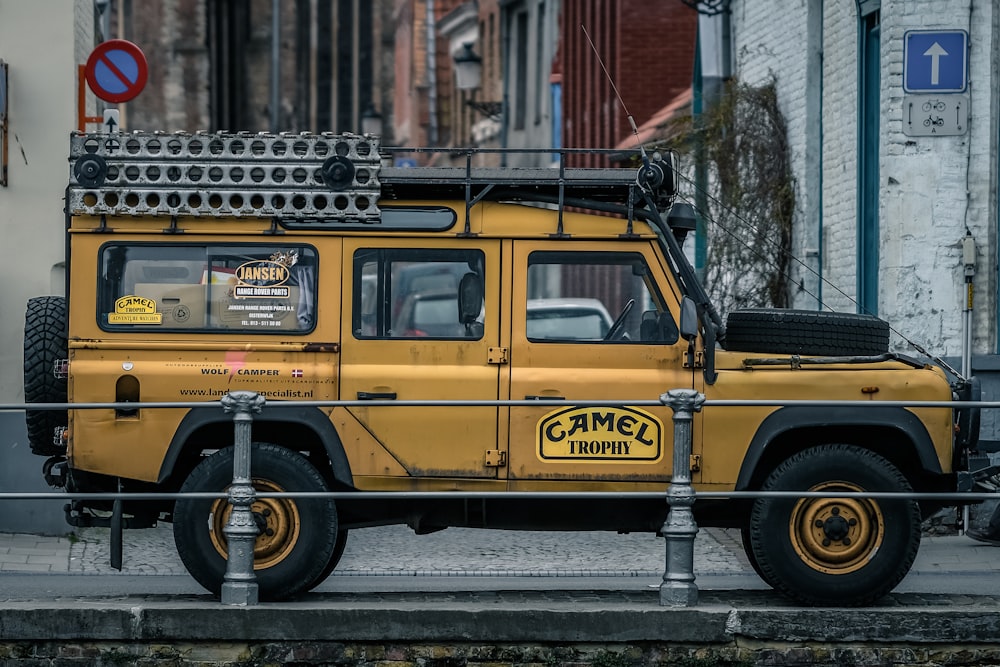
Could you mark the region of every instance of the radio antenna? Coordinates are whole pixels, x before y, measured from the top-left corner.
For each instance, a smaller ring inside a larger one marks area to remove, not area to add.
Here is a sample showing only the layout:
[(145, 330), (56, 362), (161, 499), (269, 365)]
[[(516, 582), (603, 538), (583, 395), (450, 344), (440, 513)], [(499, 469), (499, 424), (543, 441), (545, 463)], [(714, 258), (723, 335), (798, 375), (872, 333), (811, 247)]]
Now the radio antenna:
[(584, 24), (581, 24), (581, 28), (587, 39), (594, 53), (600, 66), (612, 87), (613, 91), (625, 113), (638, 146), (644, 166), (648, 168), (649, 162), (644, 147), (639, 138), (638, 130), (633, 116), (629, 111), (612, 77), (608, 71), (602, 58), (598, 50)]

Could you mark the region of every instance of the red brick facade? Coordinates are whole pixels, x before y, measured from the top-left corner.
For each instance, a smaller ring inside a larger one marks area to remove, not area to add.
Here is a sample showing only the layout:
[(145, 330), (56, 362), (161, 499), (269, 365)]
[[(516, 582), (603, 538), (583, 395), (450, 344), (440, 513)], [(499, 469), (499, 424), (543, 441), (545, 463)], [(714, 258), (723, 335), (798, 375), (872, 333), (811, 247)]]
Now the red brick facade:
[[(568, 148), (613, 148), (631, 132), (626, 113), (615, 94), (609, 75), (638, 127), (691, 85), (696, 41), (697, 13), (677, 0), (573, 0), (562, 5), (560, 57), (559, 61), (563, 86), (563, 124), (562, 145)], [(581, 166), (600, 166), (607, 163), (603, 155), (581, 154), (571, 161)], [(607, 69), (606, 75), (584, 32), (585, 27)]]

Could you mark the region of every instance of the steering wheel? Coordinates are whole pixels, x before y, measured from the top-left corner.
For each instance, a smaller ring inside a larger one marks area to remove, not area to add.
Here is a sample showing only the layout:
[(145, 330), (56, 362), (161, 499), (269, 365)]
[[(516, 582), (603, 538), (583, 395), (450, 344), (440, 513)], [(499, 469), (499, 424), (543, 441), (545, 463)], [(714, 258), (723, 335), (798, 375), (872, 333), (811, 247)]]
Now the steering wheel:
[(608, 341), (620, 338), (623, 331), (626, 318), (633, 308), (635, 304), (635, 298), (630, 298), (625, 304), (621, 312), (609, 329), (603, 340)]

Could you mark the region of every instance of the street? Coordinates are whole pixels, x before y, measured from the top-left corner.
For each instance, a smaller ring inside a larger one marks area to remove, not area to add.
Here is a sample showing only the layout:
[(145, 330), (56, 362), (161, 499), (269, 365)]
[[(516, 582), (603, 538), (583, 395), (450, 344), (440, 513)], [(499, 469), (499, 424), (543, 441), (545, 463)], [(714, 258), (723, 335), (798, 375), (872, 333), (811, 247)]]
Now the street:
[[(642, 534), (529, 532), (464, 529), (451, 529), (428, 535), (417, 535), (402, 525), (352, 531), (343, 559), (334, 574), (306, 598), (320, 599), (333, 593), (362, 594), (477, 591), (647, 591), (660, 585), (665, 560), (663, 539)], [(162, 524), (156, 528), (125, 532), (124, 568), (120, 574), (108, 566), (108, 529), (82, 529), (48, 573), (13, 572), (5, 562), (1, 597), (9, 601), (101, 598), (131, 596), (208, 596), (186, 573), (174, 550), (170, 524)], [(924, 538), (913, 569), (895, 592), (935, 595), (1000, 595), (1000, 550), (960, 536)], [(769, 590), (754, 573), (740, 550), (738, 531), (702, 528), (695, 541), (695, 581), (701, 591), (726, 592)]]

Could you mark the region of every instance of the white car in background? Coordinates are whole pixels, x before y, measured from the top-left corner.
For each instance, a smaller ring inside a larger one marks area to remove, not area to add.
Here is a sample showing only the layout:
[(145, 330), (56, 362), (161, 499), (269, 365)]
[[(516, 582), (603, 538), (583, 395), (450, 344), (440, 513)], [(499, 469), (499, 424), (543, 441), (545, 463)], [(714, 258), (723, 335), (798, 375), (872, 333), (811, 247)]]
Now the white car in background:
[(570, 340), (603, 340), (614, 322), (601, 300), (591, 298), (550, 298), (548, 299), (528, 299), (527, 304), (527, 336), (529, 340), (547, 339)]

